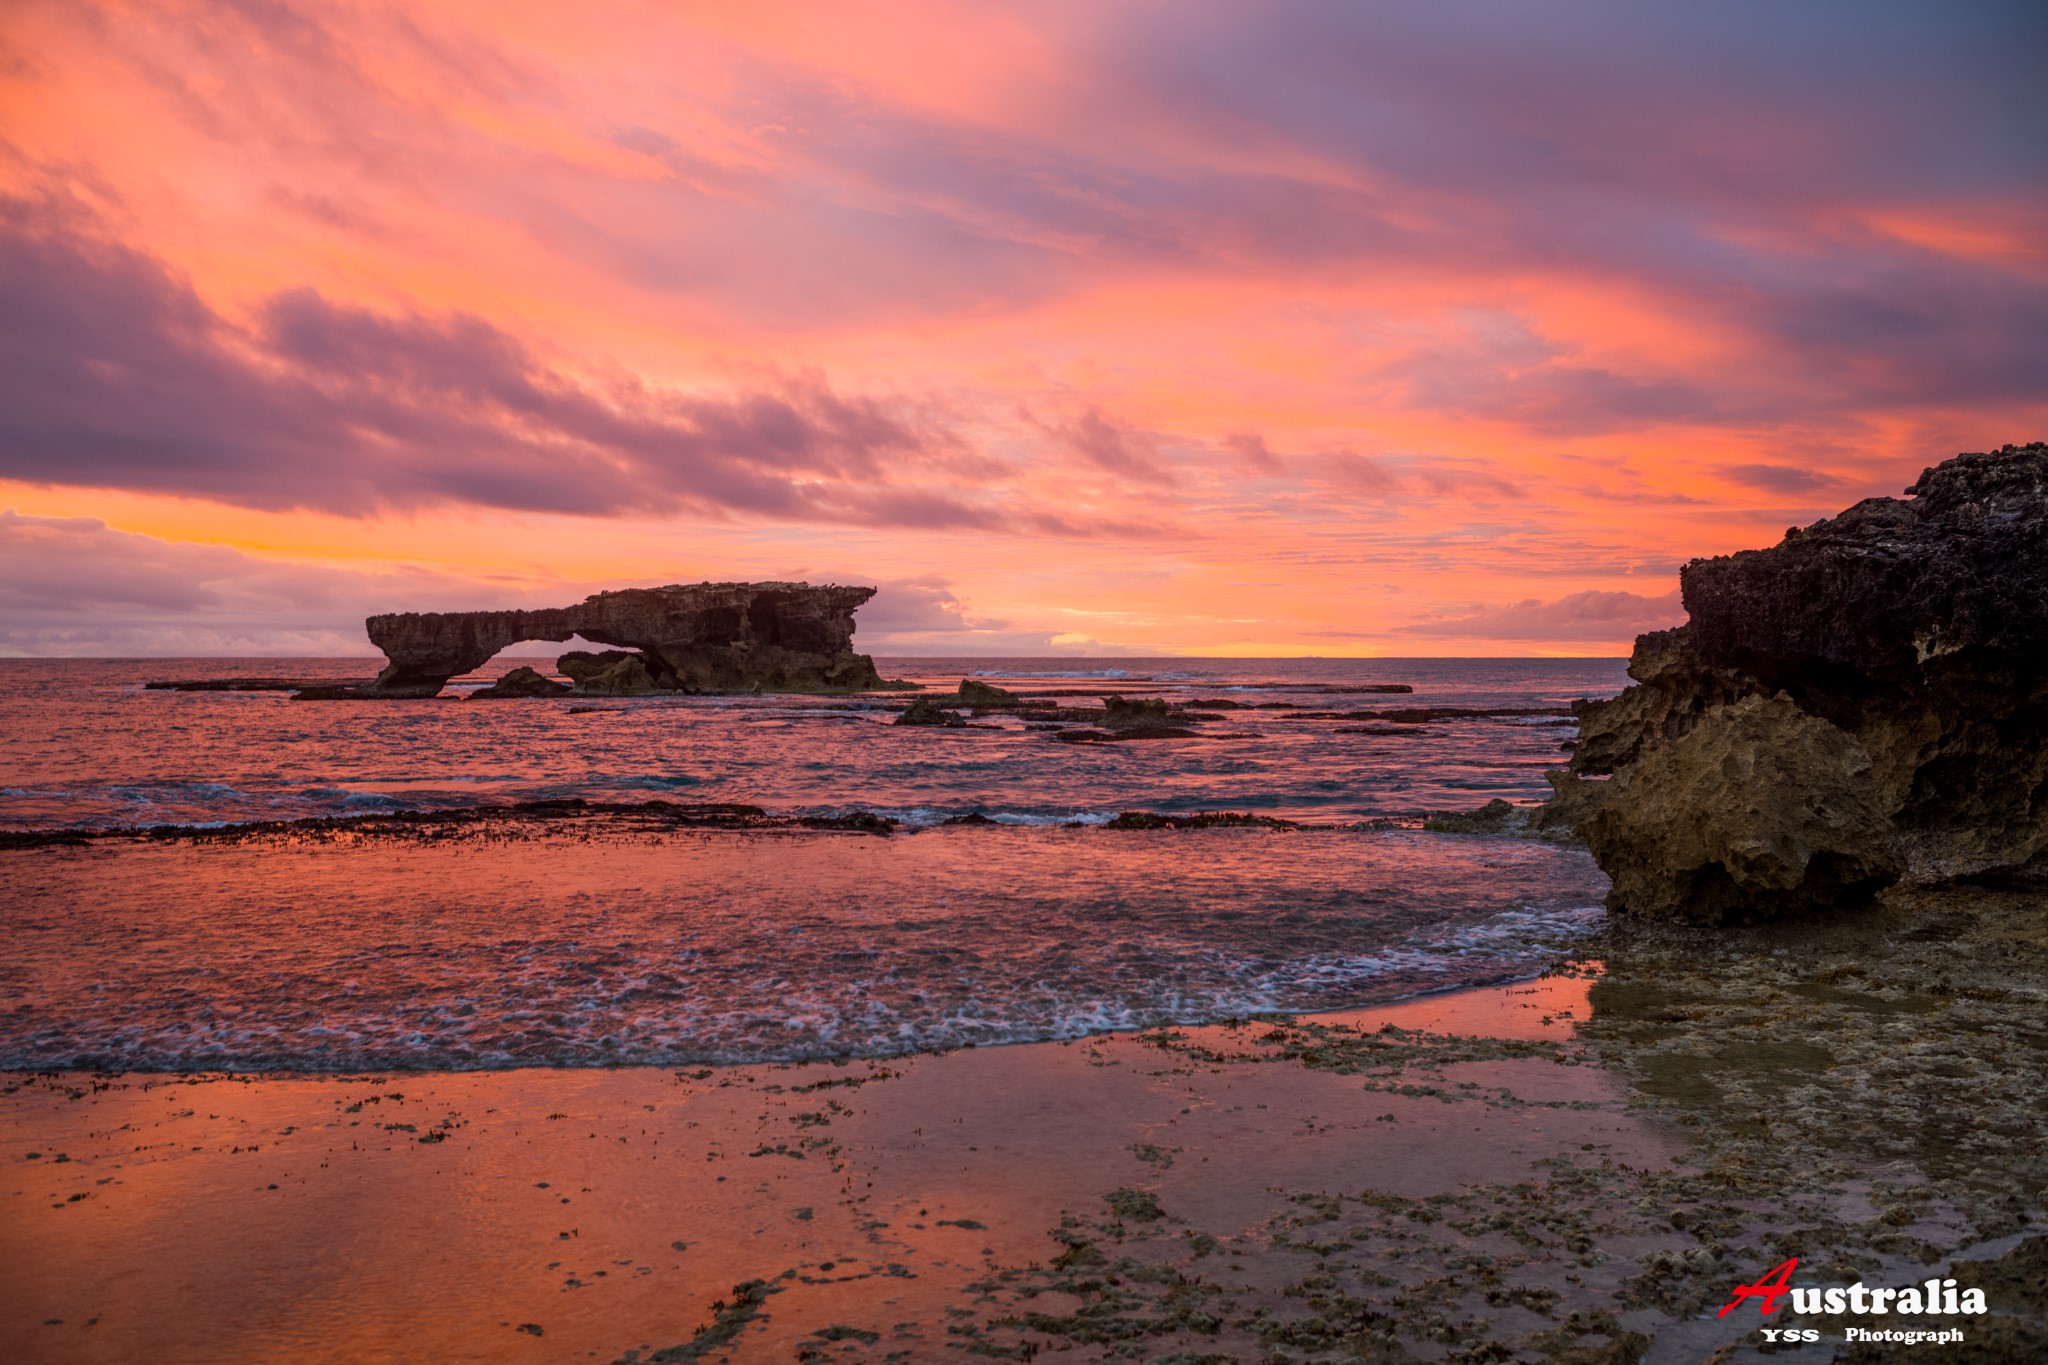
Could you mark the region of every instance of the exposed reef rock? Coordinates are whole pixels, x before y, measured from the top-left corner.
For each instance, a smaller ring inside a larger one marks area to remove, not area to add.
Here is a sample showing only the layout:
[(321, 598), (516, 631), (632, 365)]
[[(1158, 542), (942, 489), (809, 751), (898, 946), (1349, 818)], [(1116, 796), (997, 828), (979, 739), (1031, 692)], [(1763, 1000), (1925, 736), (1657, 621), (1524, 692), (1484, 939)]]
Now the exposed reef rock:
[(337, 682), (327, 679), (295, 677), (246, 677), (240, 678), (147, 681), (144, 685), (145, 690), (167, 690), (185, 692), (297, 692), (316, 687), (353, 687), (361, 683)]
[(1217, 738), (1219, 736), (1203, 736), (1192, 730), (1175, 726), (1146, 724), (1119, 724), (1116, 728), (1107, 730), (1081, 729), (1064, 729), (1056, 731), (1051, 737), (1058, 741), (1073, 744), (1108, 743), (1141, 740), (1162, 739)]
[(368, 635), (391, 661), (376, 680), (354, 693), (366, 697), (431, 697), (453, 677), (472, 671), (510, 644), (528, 640), (566, 640), (576, 636), (639, 653), (629, 655), (570, 653), (560, 663), (580, 691), (612, 695), (635, 691), (719, 692), (856, 690), (883, 686), (869, 656), (852, 652), (855, 610), (875, 594), (874, 588), (771, 582), (680, 585), (599, 593), (572, 607), (545, 610), (386, 614), (367, 619)]
[(955, 712), (943, 708), (930, 699), (917, 699), (892, 722), (898, 726), (923, 726), (953, 728), (965, 728), (968, 723), (966, 719)]
[(567, 685), (546, 677), (528, 666), (519, 666), (510, 670), (490, 686), (471, 693), (469, 700), (517, 699), (551, 697), (568, 694), (572, 689)]
[(1712, 923), (1765, 919), (1863, 902), (1900, 876), (1916, 882), (2048, 872), (2048, 444), (1961, 455), (1925, 472), (1903, 499), (1871, 499), (1786, 537), (1777, 547), (1691, 562), (1680, 575), (1688, 625), (1639, 637), (1629, 672), (1637, 683), (1612, 700), (1578, 704), (1582, 734), (1540, 824), (1576, 826), (1615, 884), (1609, 904), (1620, 913)]
[(577, 693), (588, 695), (630, 695), (647, 693), (655, 689), (655, 682), (643, 655), (627, 651), (608, 650), (596, 654), (586, 651), (571, 651), (558, 658), (557, 665), (565, 675), (571, 678)]
[(1100, 827), (1107, 830), (1176, 830), (1222, 828), (1254, 828), (1299, 829), (1299, 825), (1292, 821), (1244, 812), (1206, 811), (1189, 814), (1164, 814), (1146, 811), (1124, 811)]
[(1171, 709), (1166, 700), (1158, 698), (1142, 699), (1128, 699), (1116, 694), (1108, 694), (1103, 697), (1105, 715), (1102, 723), (1112, 728), (1166, 725), (1171, 717)]
[(984, 707), (1013, 707), (1020, 704), (1020, 699), (1014, 692), (969, 678), (964, 678), (959, 685), (958, 695), (964, 703)]
[(390, 812), (223, 824), (120, 826), (0, 832), (0, 850), (136, 841), (243, 844), (276, 837), (357, 842), (390, 837), (430, 842), (476, 833), (498, 840), (523, 826), (536, 838), (579, 823), (606, 824), (617, 830), (656, 833), (685, 829), (788, 829), (886, 835), (898, 828), (896, 819), (860, 809), (837, 815), (777, 815), (757, 806), (734, 803), (685, 803), (662, 799), (628, 802), (559, 798), (443, 810)]
[(1535, 808), (1516, 804), (1497, 798), (1474, 810), (1461, 812), (1451, 811), (1435, 812), (1424, 818), (1422, 829), (1437, 833), (1503, 835), (1522, 833), (1527, 828)]

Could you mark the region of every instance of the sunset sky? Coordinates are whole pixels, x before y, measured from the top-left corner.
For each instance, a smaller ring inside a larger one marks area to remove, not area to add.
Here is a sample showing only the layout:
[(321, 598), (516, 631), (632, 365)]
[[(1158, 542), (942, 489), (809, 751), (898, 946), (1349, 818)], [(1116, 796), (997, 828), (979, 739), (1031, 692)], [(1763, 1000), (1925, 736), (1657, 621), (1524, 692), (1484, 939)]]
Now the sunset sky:
[(0, 654), (364, 654), (367, 611), (561, 604), (603, 587), (759, 577), (882, 584), (857, 642), (875, 653), (1513, 654), (1623, 652), (1635, 632), (1676, 622), (1678, 564), (1762, 543), (1868, 495), (1894, 495), (1939, 458), (2048, 434), (2048, 7), (2037, 4), (1085, 3), (975, 4), (100, 4), (5, 0), (0, 29)]

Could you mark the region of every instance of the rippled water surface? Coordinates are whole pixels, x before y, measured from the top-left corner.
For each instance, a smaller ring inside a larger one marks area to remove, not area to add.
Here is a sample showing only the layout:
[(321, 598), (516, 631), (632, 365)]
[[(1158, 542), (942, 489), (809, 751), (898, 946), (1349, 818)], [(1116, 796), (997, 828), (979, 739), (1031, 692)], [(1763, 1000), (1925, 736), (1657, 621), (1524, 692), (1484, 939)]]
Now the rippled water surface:
[[(665, 698), (527, 702), (295, 703), (280, 694), (143, 691), (147, 678), (280, 674), (350, 678), (370, 671), (359, 661), (0, 662), (0, 827), (18, 830), (224, 824), (413, 809), (466, 809), (539, 798), (748, 802), (785, 815), (879, 811), (903, 822), (896, 834), (634, 830), (591, 817), (510, 827), (486, 820), (439, 836), (291, 832), (230, 840), (97, 838), (83, 844), (0, 849), (0, 1066), (306, 1068), (658, 1063), (860, 1055), (1351, 1004), (1522, 974), (1596, 919), (1605, 881), (1582, 852), (1522, 840), (1344, 828), (1363, 819), (1538, 798), (1571, 730), (1551, 717), (1452, 718), (1385, 734), (1343, 733), (1376, 721), (1304, 715), (1417, 707), (1538, 708), (1619, 688), (1621, 661), (885, 660), (885, 672), (950, 687), (966, 674), (1020, 689), (1290, 703), (1200, 724), (1212, 738), (1071, 746), (1004, 716), (970, 731), (894, 727), (881, 699)], [(1247, 810), (1307, 821), (1316, 828), (1135, 831), (1099, 827), (1128, 810)], [(1403, 697), (1342, 690), (1382, 681), (1413, 684)], [(941, 824), (978, 811), (1000, 827)]]
[[(1373, 722), (1300, 719), (1285, 710), (1233, 711), (1201, 728), (1225, 738), (1086, 746), (1059, 744), (1013, 718), (991, 717), (992, 730), (952, 731), (891, 727), (887, 701), (789, 697), (596, 699), (477, 702), (295, 702), (283, 693), (143, 692), (146, 679), (279, 675), (366, 678), (373, 663), (353, 660), (0, 661), (0, 827), (260, 820), (569, 796), (749, 802), (792, 814), (867, 808), (917, 820), (981, 810), (998, 817), (1063, 820), (1136, 808), (1171, 811), (1229, 808), (1313, 820), (1344, 820), (1471, 807), (1491, 798), (1540, 799), (1567, 729), (1555, 717), (1442, 721), (1399, 736), (1341, 733)], [(1609, 695), (1626, 683), (1623, 660), (882, 660), (884, 673), (950, 689), (971, 675), (1030, 694), (1115, 687), (1128, 695), (1290, 704), (1296, 711), (1379, 711), (1412, 706), (1487, 708), (1557, 706), (1577, 696)], [(1412, 696), (1319, 690), (1375, 683), (1410, 683)], [(1096, 705), (1094, 697), (1062, 697), (1068, 705)], [(492, 675), (519, 661), (501, 657)]]
[(1076, 1036), (1096, 1030), (1352, 1003), (1507, 977), (1540, 961), (1539, 944), (1587, 925), (1598, 893), (1585, 855), (1520, 841), (1270, 830), (1157, 831), (962, 828), (893, 836), (701, 833), (650, 840), (553, 837), (406, 845), (356, 843), (48, 850), (2, 874), (17, 946), (8, 965), (2, 1063), (9, 1066), (323, 1068), (697, 1062), (882, 1054), (925, 1047)]

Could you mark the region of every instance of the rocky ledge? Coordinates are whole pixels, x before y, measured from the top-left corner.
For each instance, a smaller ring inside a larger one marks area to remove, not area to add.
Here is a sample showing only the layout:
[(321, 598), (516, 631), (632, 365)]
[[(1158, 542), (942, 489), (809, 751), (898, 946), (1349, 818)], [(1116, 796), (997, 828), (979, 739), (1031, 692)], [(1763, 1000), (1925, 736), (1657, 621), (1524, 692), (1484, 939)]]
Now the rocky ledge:
[(2038, 443), (1957, 457), (1925, 472), (1903, 499), (1869, 499), (1764, 549), (1691, 562), (1680, 575), (1688, 625), (1639, 637), (1629, 671), (1637, 683), (1612, 700), (1578, 704), (1582, 732), (1568, 768), (1550, 775), (1555, 792), (1542, 821), (1576, 827), (1614, 883), (1609, 907), (1642, 918), (1718, 923), (1755, 921), (1865, 903), (1889, 883), (2035, 877), (2048, 872), (2048, 446)]
[(849, 691), (883, 686), (869, 656), (852, 652), (855, 610), (875, 594), (876, 588), (783, 582), (705, 583), (599, 593), (571, 607), (526, 611), (384, 614), (366, 620), (368, 635), (391, 662), (373, 682), (348, 692), (357, 697), (410, 698), (435, 696), (451, 678), (475, 670), (507, 646), (526, 640), (565, 641), (575, 636), (617, 648), (598, 654), (572, 650), (559, 663), (580, 692), (613, 695), (647, 692)]

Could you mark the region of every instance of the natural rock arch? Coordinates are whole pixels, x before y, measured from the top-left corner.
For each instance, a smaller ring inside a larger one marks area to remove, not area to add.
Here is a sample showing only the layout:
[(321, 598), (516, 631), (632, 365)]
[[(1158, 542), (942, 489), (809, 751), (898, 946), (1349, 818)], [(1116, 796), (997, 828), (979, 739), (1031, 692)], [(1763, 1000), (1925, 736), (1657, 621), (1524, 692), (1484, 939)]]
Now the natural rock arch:
[[(698, 692), (854, 690), (882, 685), (870, 657), (852, 652), (855, 610), (876, 594), (873, 587), (776, 582), (706, 583), (598, 593), (571, 607), (534, 610), (383, 614), (366, 619), (369, 638), (386, 654), (389, 665), (356, 695), (391, 698), (434, 697), (451, 678), (475, 670), (508, 646), (528, 640), (565, 641), (574, 637), (638, 653), (623, 657), (644, 673), (645, 684), (607, 689)], [(573, 662), (608, 658), (579, 652), (563, 657)]]

